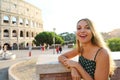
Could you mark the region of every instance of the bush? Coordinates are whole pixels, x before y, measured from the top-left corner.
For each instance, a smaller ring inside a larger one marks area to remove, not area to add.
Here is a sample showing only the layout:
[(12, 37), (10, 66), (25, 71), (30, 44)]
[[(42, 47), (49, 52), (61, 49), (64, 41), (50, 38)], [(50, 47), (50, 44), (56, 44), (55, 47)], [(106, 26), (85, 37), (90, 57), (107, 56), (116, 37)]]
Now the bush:
[(120, 38), (112, 38), (107, 40), (107, 44), (111, 51), (120, 51)]

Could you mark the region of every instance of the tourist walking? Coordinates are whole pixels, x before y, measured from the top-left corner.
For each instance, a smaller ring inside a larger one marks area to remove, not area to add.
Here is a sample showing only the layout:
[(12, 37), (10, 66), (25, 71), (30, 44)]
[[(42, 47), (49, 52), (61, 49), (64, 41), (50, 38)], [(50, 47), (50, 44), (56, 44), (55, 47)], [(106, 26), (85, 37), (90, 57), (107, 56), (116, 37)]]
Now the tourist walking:
[(62, 46), (59, 46), (59, 53), (63, 52), (62, 51)]

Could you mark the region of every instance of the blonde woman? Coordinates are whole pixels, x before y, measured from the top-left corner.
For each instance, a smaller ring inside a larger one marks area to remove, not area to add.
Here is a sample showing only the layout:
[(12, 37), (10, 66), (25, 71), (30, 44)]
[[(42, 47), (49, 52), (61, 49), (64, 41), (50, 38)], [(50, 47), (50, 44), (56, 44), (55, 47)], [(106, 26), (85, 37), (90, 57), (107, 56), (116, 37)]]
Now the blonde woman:
[[(60, 55), (58, 58), (58, 59), (62, 64), (68, 68), (70, 68), (71, 72), (72, 79), (75, 80), (82, 80), (80, 79), (87, 80), (108, 80), (110, 75), (112, 75), (114, 71), (115, 67), (114, 69), (114, 63), (110, 56), (110, 52), (108, 48), (106, 46), (104, 41), (98, 32), (96, 31), (94, 26), (93, 25), (92, 21), (86, 18), (84, 19), (82, 19), (78, 21), (77, 26), (76, 37), (77, 47), (71, 51), (65, 53)], [(71, 58), (76, 57), (74, 56), (79, 56), (79, 58), (78, 62), (76, 61), (71, 60)]]

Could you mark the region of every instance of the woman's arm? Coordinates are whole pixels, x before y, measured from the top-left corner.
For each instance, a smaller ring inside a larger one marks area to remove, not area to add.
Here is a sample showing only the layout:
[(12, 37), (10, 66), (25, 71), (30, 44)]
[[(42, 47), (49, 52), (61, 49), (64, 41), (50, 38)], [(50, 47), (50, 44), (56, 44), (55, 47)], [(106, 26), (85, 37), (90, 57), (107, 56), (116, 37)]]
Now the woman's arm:
[[(78, 72), (80, 76), (82, 76), (84, 80), (93, 80), (90, 75), (86, 72), (78, 62), (71, 60), (70, 59), (78, 55), (78, 53), (77, 49), (74, 49), (74, 50), (67, 52), (59, 56), (58, 59), (64, 66), (71, 69), (75, 68)], [(74, 78), (74, 80), (78, 80), (73, 77), (75, 77), (72, 73), (72, 78)], [(77, 76), (76, 77), (77, 79)]]
[(94, 80), (92, 78), (84, 69), (78, 62), (71, 60), (67, 60), (67, 58), (64, 62), (64, 63), (67, 67), (74, 68), (78, 71), (81, 77), (85, 80)]
[(72, 67), (71, 69), (70, 67), (71, 73), (72, 80), (81, 80), (82, 79), (80, 74), (79, 73), (76, 69), (77, 68)]
[(78, 53), (77, 49), (73, 49), (75, 50), (72, 50), (63, 54), (61, 54), (58, 58), (59, 62), (61, 62), (64, 66), (65, 64), (64, 63), (66, 59), (70, 59), (78, 55)]
[(108, 80), (110, 67), (110, 57), (108, 52), (104, 49), (103, 48), (97, 56), (96, 59), (96, 65), (95, 76), (95, 80)]

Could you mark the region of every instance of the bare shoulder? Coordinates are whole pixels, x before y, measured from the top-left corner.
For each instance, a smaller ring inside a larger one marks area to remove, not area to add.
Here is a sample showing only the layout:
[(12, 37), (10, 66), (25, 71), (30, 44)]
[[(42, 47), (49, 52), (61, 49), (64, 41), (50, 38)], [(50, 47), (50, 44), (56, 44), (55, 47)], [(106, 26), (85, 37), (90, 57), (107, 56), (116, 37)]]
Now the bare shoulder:
[(110, 66), (109, 53), (110, 52), (106, 49), (102, 48), (99, 52), (96, 58), (96, 65), (95, 76), (95, 80), (107, 80), (108, 78)]
[(99, 52), (98, 57), (97, 55), (97, 60), (108, 60), (109, 58), (109, 51), (105, 50), (107, 49), (102, 48)]

